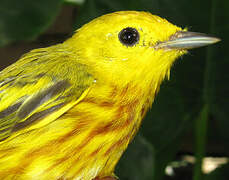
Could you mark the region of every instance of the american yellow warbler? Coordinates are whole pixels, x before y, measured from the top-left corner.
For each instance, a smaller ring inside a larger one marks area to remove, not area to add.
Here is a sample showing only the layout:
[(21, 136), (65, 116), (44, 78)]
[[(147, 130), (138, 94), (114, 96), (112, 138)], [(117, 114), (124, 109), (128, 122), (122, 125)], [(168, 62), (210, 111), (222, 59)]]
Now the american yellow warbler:
[(186, 53), (188, 49), (202, 46), (217, 42), (219, 39), (198, 33), (188, 32), (159, 17), (146, 12), (124, 11), (105, 15), (94, 20), (77, 30), (74, 35), (63, 43), (50, 47), (33, 50), (23, 56), (15, 63), (0, 72), (0, 179), (18, 179), (22, 180), (37, 179), (41, 180), (62, 179), (88, 180), (114, 176), (114, 170), (115, 166), (139, 127), (142, 119), (152, 103), (162, 81), (169, 74), (171, 66), (176, 58)]

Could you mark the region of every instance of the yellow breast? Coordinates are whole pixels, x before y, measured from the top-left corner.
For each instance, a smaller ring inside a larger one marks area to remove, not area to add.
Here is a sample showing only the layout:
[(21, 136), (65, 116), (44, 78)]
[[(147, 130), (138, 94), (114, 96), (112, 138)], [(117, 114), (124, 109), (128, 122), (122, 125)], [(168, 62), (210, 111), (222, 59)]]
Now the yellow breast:
[[(138, 99), (128, 97), (131, 92), (138, 90), (130, 85), (123, 89), (119, 89), (113, 86), (100, 86), (96, 85), (82, 101), (62, 116), (51, 123), (43, 127), (25, 134), (26, 136), (21, 135), (7, 142), (2, 145), (0, 151), (4, 151), (8, 154), (1, 153), (0, 162), (0, 178), (19, 176), (18, 179), (33, 179), (38, 176), (41, 179), (56, 179), (62, 177), (64, 178), (90, 180), (98, 176), (101, 177), (112, 175), (116, 164), (138, 128), (143, 115), (142, 108), (142, 102)], [(11, 162), (6, 167), (5, 162)]]

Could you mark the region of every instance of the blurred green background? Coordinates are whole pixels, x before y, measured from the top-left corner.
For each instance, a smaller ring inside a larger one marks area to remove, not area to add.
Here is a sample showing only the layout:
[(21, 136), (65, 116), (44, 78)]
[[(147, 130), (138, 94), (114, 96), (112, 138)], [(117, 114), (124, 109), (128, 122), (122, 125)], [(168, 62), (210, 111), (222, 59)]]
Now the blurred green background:
[[(229, 180), (229, 165), (228, 161), (229, 151), (229, 69), (229, 0), (223, 0), (155, 0), (41, 0), (37, 1), (25, 0), (0, 0), (0, 65), (2, 69), (15, 61), (24, 53), (32, 49), (52, 45), (61, 42), (70, 37), (74, 30), (96, 17), (108, 13), (120, 10), (136, 10), (147, 11), (165, 18), (174, 24), (193, 31), (208, 33), (221, 38), (222, 42), (212, 46), (193, 50), (187, 55), (177, 61), (172, 69), (170, 81), (164, 82), (152, 108), (145, 119), (138, 135), (123, 156), (116, 169), (116, 174), (122, 180), (203, 180)], [(208, 166), (216, 165), (209, 170)]]

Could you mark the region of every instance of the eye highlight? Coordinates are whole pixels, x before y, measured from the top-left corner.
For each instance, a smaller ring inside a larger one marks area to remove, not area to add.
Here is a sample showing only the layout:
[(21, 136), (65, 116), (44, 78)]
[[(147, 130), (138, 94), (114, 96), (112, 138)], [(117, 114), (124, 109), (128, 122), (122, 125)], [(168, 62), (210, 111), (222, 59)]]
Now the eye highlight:
[(119, 33), (118, 37), (119, 37), (120, 42), (126, 46), (133, 46), (138, 43), (139, 39), (139, 34), (137, 30), (134, 28), (129, 27), (122, 29)]

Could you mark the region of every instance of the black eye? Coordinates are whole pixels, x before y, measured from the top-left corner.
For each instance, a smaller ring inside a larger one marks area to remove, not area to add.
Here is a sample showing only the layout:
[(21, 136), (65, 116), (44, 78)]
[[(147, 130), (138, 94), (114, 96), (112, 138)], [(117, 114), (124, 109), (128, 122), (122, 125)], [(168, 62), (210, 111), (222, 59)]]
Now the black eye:
[(137, 30), (134, 28), (128, 27), (126, 28), (121, 30), (119, 34), (119, 39), (121, 43), (127, 46), (134, 46), (139, 40), (139, 34)]

